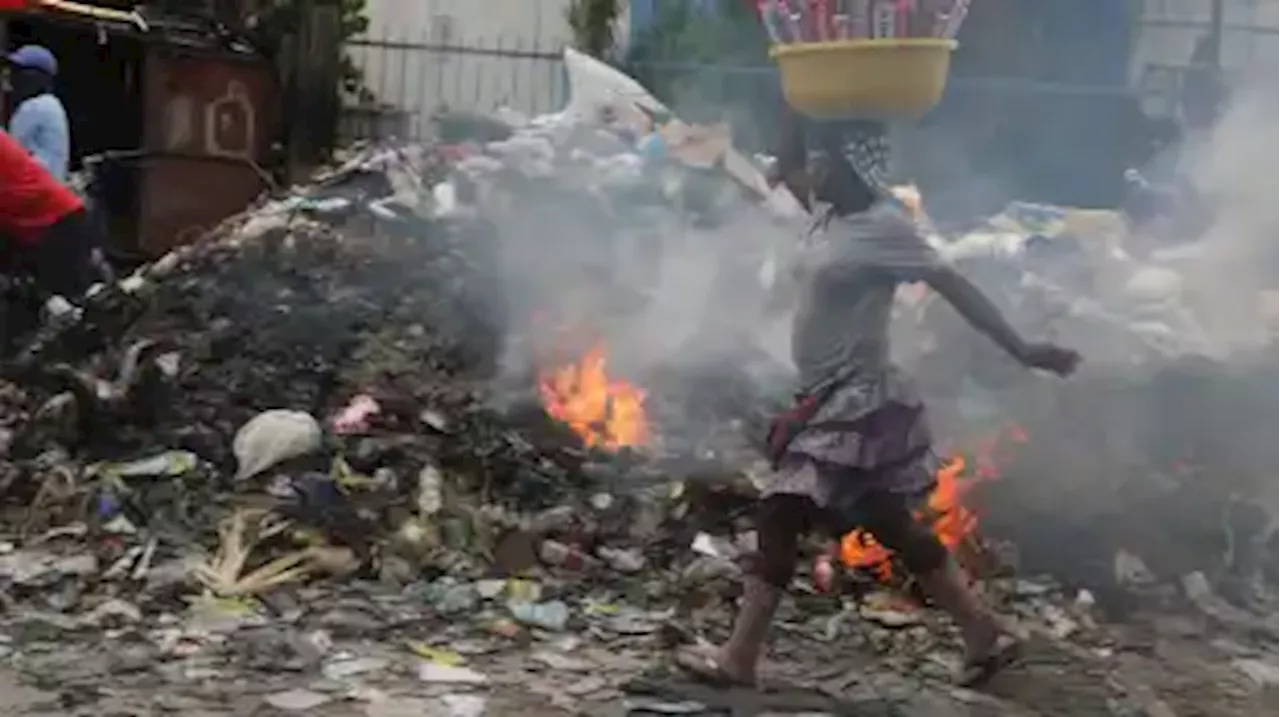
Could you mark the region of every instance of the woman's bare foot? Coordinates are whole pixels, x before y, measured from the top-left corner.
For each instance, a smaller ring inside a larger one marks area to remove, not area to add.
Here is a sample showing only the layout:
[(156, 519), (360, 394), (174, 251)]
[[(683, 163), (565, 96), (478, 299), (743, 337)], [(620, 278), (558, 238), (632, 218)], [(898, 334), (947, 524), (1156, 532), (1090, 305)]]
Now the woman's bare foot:
[(1005, 633), (996, 617), (977, 597), (953, 562), (949, 561), (937, 569), (917, 576), (922, 586), (938, 605), (951, 615), (961, 629), (965, 647), (964, 667), (958, 679), (962, 685), (974, 685), (982, 682), (1017, 658), (1018, 642)]
[(733, 660), (727, 650), (705, 643), (680, 648), (676, 653), (676, 664), (682, 669), (701, 682), (720, 687), (741, 686), (756, 686), (756, 676), (754, 672), (754, 665), (747, 666)]
[(973, 638), (966, 636), (965, 660), (957, 680), (961, 686), (972, 687), (984, 683), (1001, 670), (1015, 662), (1020, 654), (1020, 643), (1013, 637), (1001, 631), (996, 625), (991, 631)]
[(980, 660), (991, 652), (996, 645), (1002, 632), (998, 622), (988, 612), (973, 620), (966, 624), (960, 624), (964, 644), (966, 662), (974, 660)]

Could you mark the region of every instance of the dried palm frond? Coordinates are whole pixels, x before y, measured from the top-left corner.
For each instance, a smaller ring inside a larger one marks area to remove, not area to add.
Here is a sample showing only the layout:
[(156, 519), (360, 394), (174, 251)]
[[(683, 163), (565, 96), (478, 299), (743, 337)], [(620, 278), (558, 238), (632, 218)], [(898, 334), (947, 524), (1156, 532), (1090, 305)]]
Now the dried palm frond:
[(51, 468), (40, 477), (40, 485), (35, 495), (30, 502), (20, 532), (22, 536), (27, 536), (41, 523), (47, 525), (50, 520), (56, 518), (53, 514), (61, 512), (61, 508), (73, 503), (77, 520), (82, 519), (88, 508), (88, 501), (91, 493), (86, 486), (80, 484), (74, 471), (67, 465), (59, 465)]
[(283, 584), (302, 580), (318, 572), (325, 573), (340, 572), (347, 567), (354, 558), (344, 549), (327, 546), (316, 546), (291, 552), (244, 574), (253, 550), (259, 543), (288, 529), (288, 523), (273, 520), (273, 516), (266, 511), (238, 508), (220, 527), (220, 545), (213, 559), (197, 565), (193, 570), (194, 575), (208, 590), (221, 597), (242, 596), (261, 593)]

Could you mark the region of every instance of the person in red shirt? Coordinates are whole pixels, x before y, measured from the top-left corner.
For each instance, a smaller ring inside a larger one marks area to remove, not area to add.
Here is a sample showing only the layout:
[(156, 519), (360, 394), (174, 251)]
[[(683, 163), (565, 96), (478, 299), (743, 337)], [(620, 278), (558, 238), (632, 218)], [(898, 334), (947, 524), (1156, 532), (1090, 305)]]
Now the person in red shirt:
[(97, 242), (83, 202), (78, 196), (56, 179), (6, 132), (0, 130), (0, 271), (10, 275), (28, 274), (42, 293), (61, 296), (73, 302), (83, 296), (95, 279), (93, 256)]

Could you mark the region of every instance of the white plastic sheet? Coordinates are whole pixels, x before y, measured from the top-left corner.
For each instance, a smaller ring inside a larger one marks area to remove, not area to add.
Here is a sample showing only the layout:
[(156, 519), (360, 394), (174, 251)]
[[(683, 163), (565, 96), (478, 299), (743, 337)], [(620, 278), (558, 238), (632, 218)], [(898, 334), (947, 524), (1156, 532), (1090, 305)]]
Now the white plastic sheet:
[[(650, 112), (670, 114), (670, 110), (634, 79), (599, 61), (567, 47), (564, 53), (570, 96), (569, 102), (562, 114), (568, 119), (585, 122), (595, 122), (603, 109), (608, 109), (622, 122), (639, 125), (645, 121), (641, 108)], [(805, 216), (804, 209), (789, 192), (773, 192), (759, 169), (744, 155), (731, 145), (723, 154), (723, 169), (729, 176), (761, 197), (770, 212), (782, 218), (790, 219)]]

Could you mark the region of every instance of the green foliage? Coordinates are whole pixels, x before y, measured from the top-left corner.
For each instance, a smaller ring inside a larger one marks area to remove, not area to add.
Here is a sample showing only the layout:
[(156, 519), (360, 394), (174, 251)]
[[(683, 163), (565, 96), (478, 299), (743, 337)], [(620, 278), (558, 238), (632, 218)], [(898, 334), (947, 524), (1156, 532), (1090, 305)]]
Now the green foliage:
[[(266, 42), (270, 49), (278, 48), (280, 38), (296, 30), (300, 21), (303, 3), (299, 0), (276, 0), (258, 14), (257, 30), (260, 41)], [(369, 21), (367, 15), (367, 0), (338, 0), (341, 6), (340, 27), (343, 41), (367, 31)]]
[[(276, 0), (259, 12), (254, 32), (254, 39), (264, 51), (273, 56), (280, 50), (282, 39), (298, 30), (304, 3), (300, 0)], [(341, 8), (340, 21), (340, 38), (343, 42), (368, 30), (367, 0), (339, 0)], [(342, 68), (344, 88), (351, 93), (360, 90), (360, 72), (344, 55)]]
[(614, 25), (619, 13), (618, 0), (572, 0), (565, 13), (565, 17), (572, 31), (576, 49), (594, 57), (603, 59), (607, 58), (614, 45)]

